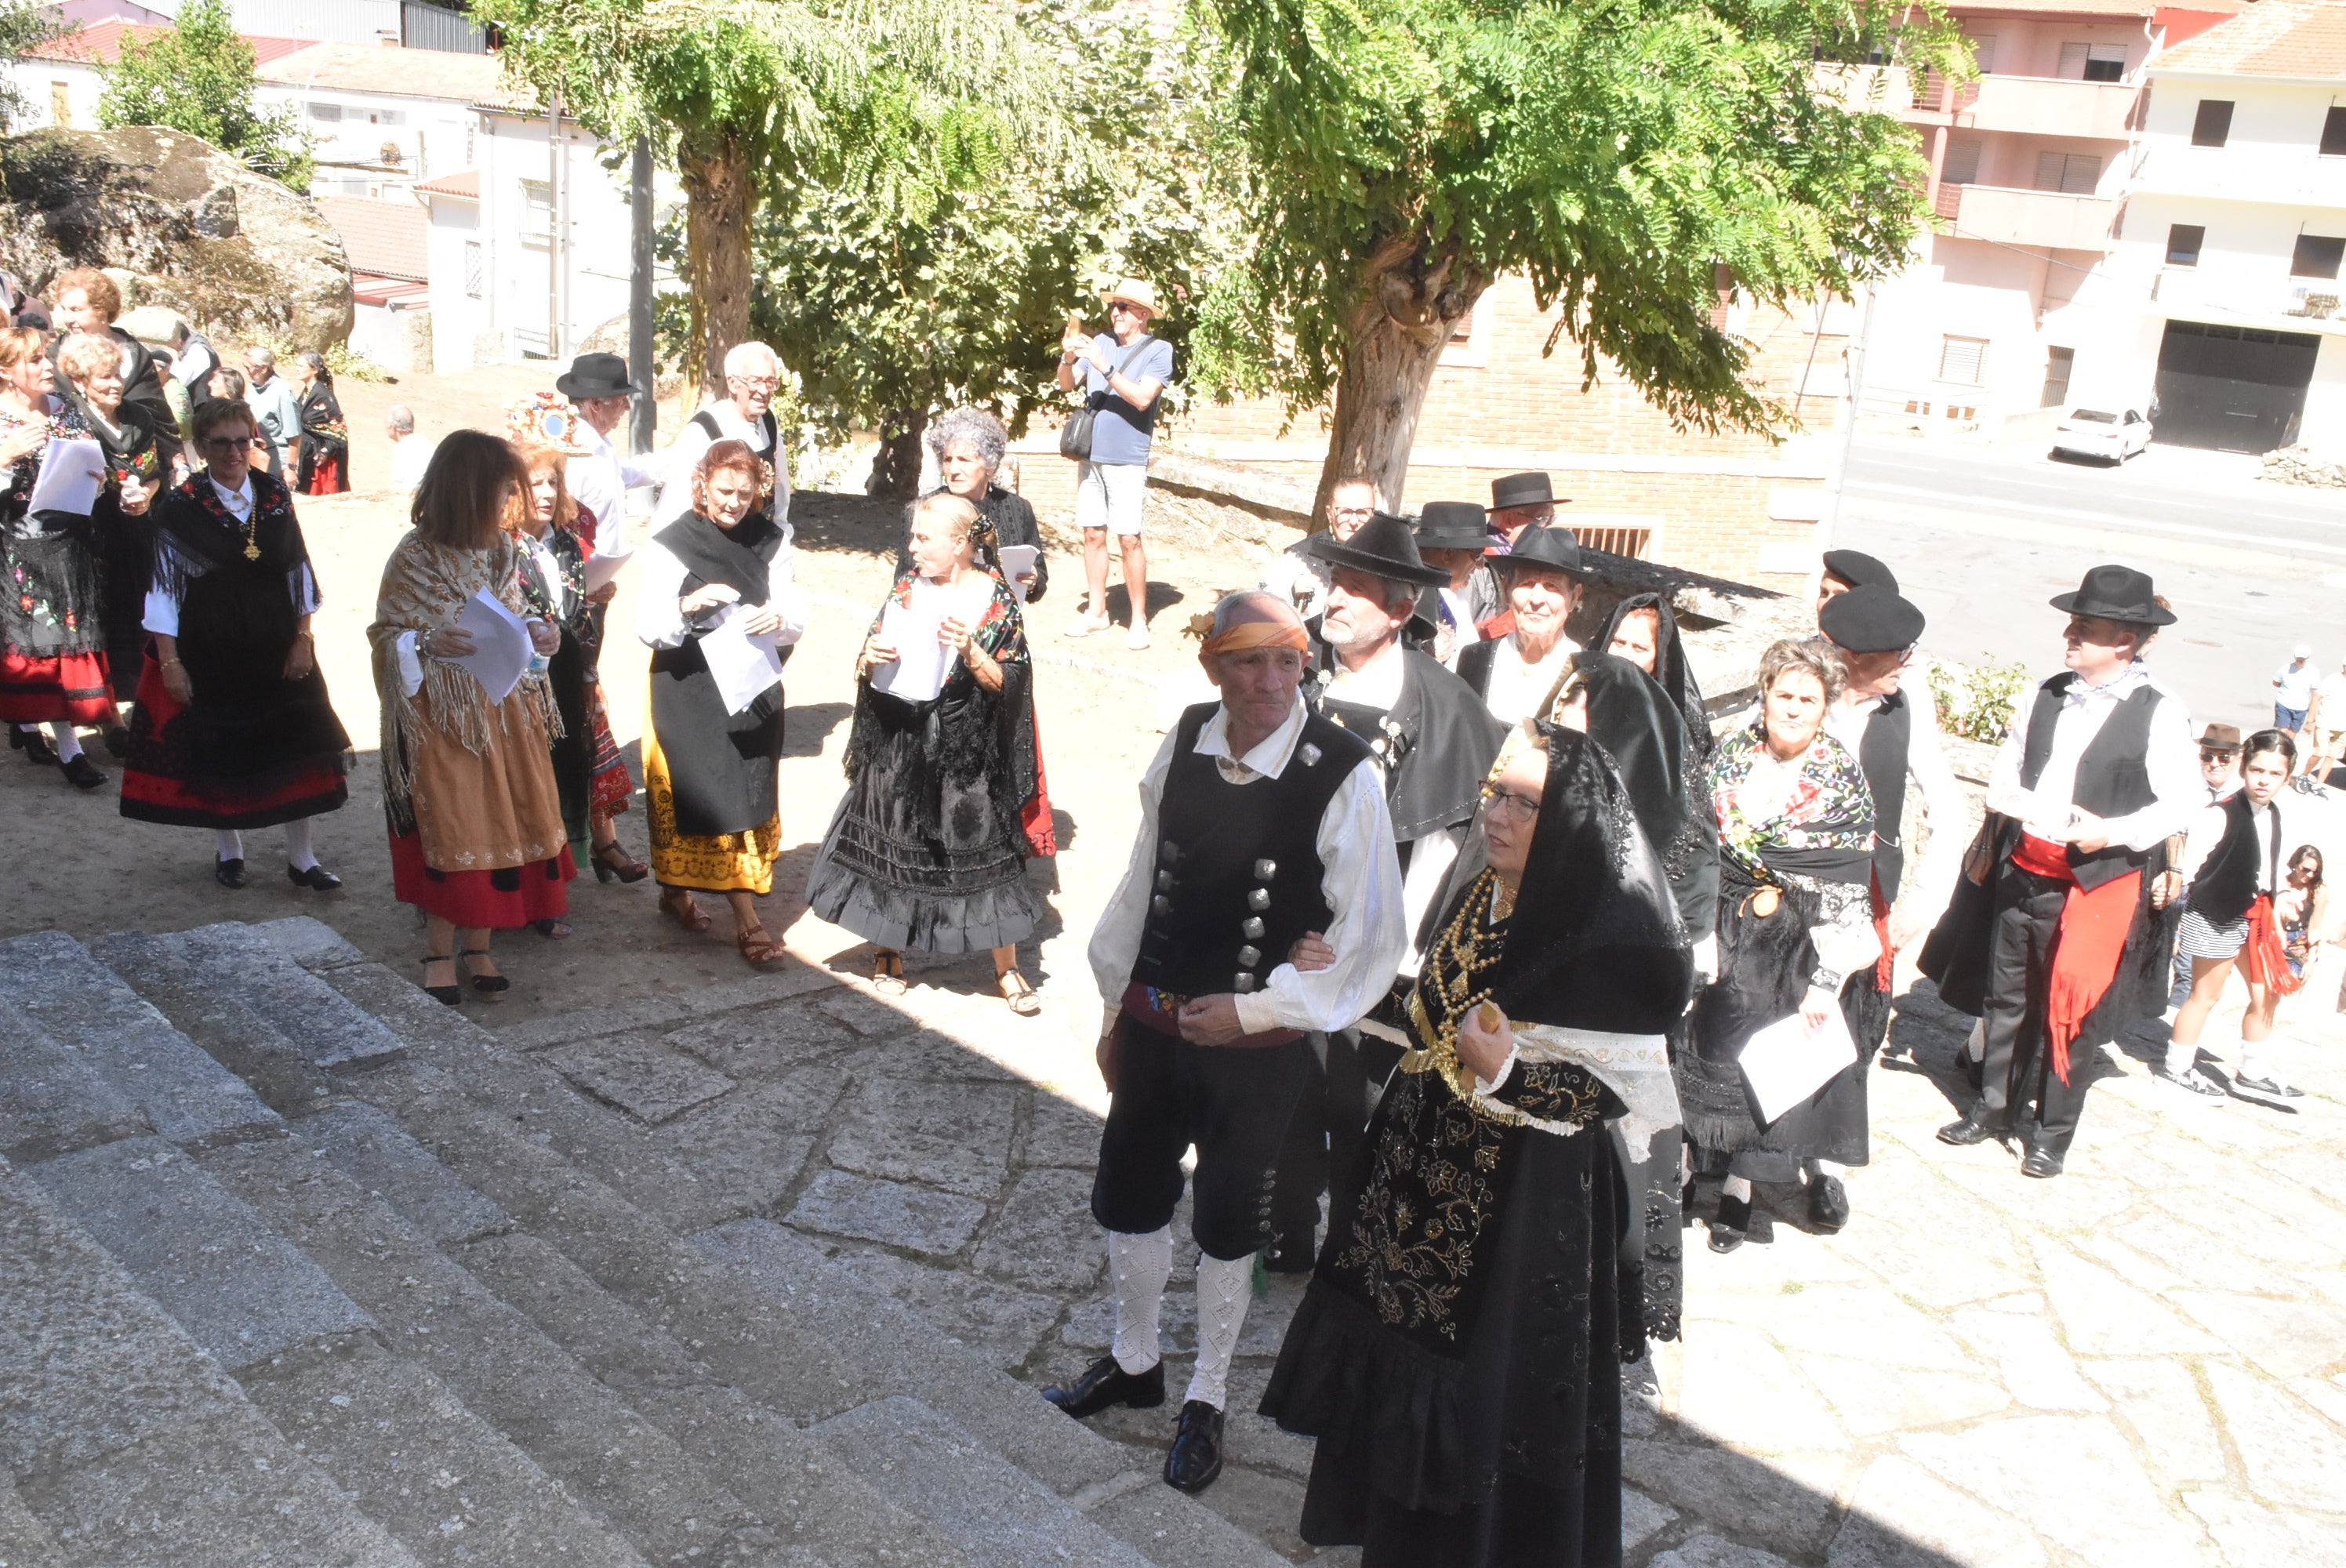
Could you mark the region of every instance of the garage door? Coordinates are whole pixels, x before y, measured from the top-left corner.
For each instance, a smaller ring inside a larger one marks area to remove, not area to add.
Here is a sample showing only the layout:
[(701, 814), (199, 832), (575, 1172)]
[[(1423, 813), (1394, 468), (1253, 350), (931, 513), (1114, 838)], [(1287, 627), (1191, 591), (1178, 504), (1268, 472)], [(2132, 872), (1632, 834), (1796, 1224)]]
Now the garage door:
[(2184, 321), (2168, 321), (2162, 342), (2156, 383), (2155, 440), (2167, 444), (2257, 453), (2295, 443), (2320, 341), (2315, 335)]

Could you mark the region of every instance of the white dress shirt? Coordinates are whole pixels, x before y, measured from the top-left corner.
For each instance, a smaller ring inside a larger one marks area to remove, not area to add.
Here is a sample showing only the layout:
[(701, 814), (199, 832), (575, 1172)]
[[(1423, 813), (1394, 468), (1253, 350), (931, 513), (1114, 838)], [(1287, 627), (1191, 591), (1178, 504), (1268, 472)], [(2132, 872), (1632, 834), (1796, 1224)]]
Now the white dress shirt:
[[(1901, 901), (1919, 916), (1924, 929), (1933, 926), (1953, 898), (1969, 839), (1962, 830), (1968, 816), (1967, 799), (1947, 759), (1935, 714), (1935, 705), (1926, 689), (1906, 690), (1910, 725), (1907, 771), (1913, 784), (1920, 788), (1929, 838), (1927, 850), (1919, 860), (1910, 853), (1902, 880)], [(1854, 703), (1835, 703), (1827, 713), (1826, 728), (1862, 761), (1863, 736), (1882, 698), (1870, 696)], [(1896, 840), (1903, 824), (1877, 822), (1877, 835)]]
[[(1323, 868), (1321, 888), (1333, 916), (1322, 937), (1336, 953), (1331, 968), (1304, 973), (1284, 962), (1272, 970), (1261, 990), (1234, 997), (1239, 1025), (1249, 1034), (1280, 1028), (1330, 1033), (1349, 1027), (1382, 999), (1410, 944), (1402, 910), (1402, 881), (1380, 770), (1365, 758), (1340, 786), (1322, 813), (1314, 841)], [(1131, 979), (1148, 911), (1164, 788), (1178, 738), (1178, 729), (1168, 733), (1140, 782), (1142, 815), (1127, 871), (1098, 920), (1087, 955), (1111, 1020)], [(1293, 759), (1307, 717), (1300, 697), (1287, 721), (1241, 758), (1231, 757), (1227, 730), (1227, 710), (1219, 708), (1202, 727), (1193, 750), (1213, 759), (1223, 779), (1238, 786), (1280, 777)]]
[[(688, 514), (693, 508), (692, 490), (695, 467), (714, 441), (698, 423), (689, 419), (660, 463), (666, 476), (651, 521), (655, 530)], [(769, 451), (762, 420), (754, 423), (743, 418), (730, 397), (719, 399), (704, 409), (719, 430), (719, 439), (740, 439), (775, 465), (772, 516), (784, 532), (786, 540), (791, 535), (788, 516), (790, 490), (786, 454)]]
[[(571, 496), (596, 519), (590, 539), (596, 556), (625, 555), (629, 552), (625, 537), (627, 494), (630, 490), (658, 483), (667, 463), (657, 453), (624, 458), (604, 434), (582, 419), (576, 427), (576, 440), (588, 449), (586, 454), (567, 458), (565, 481)], [(684, 495), (689, 508), (689, 471), (688, 467)]]
[(1515, 634), (1498, 639), (1484, 698), (1491, 714), (1510, 726), (1533, 716), (1561, 678), (1565, 662), (1581, 650), (1579, 644), (1561, 636), (1544, 659), (1535, 664), (1524, 660)]
[(1330, 568), (1304, 549), (1312, 535), (1272, 556), (1264, 565), (1258, 585), (1260, 590), (1276, 596), (1282, 603), (1294, 605), (1300, 616), (1308, 622), (1324, 613), (1327, 593), (1332, 579)]
[(1987, 808), (2019, 820), (2029, 833), (2054, 842), (2065, 842), (2073, 805), (2076, 769), (2084, 751), (2118, 706), (2147, 683), (2159, 694), (2149, 728), (2145, 766), (2155, 799), (2138, 811), (2104, 820), (2110, 842), (2140, 853), (2184, 829), (2207, 795), (2184, 702), (2152, 678), (2138, 659), (2106, 686), (2091, 687), (2079, 678), (2069, 686), (2057, 717), (2049, 755), (2033, 791), (2020, 782), (2030, 718), (2041, 692), (2041, 683), (2025, 690), (1994, 763), (1985, 800)]
[[(142, 627), (153, 634), (178, 636), (182, 599), (178, 591), (168, 591), (158, 582), (150, 581), (142, 616)], [(311, 615), (321, 606), (321, 599), (312, 571), (306, 560), (288, 574), (288, 590), (298, 615)], [(256, 503), (250, 473), (234, 492), (219, 484), (207, 474), (203, 478), (240, 524), (249, 519)], [(166, 535), (157, 540), (157, 549), (179, 556)], [(180, 578), (196, 574), (189, 570), (193, 564), (181, 560)]]
[[(688, 624), (679, 607), (687, 568), (668, 548), (653, 539), (636, 553), (638, 564), (637, 633), (642, 641), (652, 648), (676, 648), (709, 626)], [(785, 623), (774, 638), (777, 647), (793, 644), (804, 635), (807, 617), (804, 604), (794, 584), (792, 549), (787, 538), (769, 565), (769, 604), (782, 615)]]

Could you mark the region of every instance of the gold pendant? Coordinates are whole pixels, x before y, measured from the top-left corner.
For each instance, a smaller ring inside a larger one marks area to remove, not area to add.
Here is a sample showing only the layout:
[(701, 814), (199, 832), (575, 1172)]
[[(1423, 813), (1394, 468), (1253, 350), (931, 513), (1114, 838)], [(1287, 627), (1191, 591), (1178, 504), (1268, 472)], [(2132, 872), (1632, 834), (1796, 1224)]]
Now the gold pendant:
[(257, 544), (249, 542), (243, 553), (248, 560), (256, 561), (260, 560), (262, 554)]
[(1778, 891), (1771, 887), (1763, 887), (1753, 895), (1751, 904), (1752, 911), (1762, 919), (1772, 916), (1780, 905), (1780, 896)]

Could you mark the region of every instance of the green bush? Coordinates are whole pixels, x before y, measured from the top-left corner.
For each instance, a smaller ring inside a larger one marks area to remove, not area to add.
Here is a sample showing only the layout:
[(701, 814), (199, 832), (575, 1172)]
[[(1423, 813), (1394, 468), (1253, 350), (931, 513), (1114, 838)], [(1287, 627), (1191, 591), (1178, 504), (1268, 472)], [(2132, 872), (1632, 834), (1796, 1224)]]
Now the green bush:
[(2002, 742), (2011, 723), (2021, 694), (2028, 684), (2029, 673), (2025, 662), (1971, 666), (1949, 662), (1933, 662), (1928, 680), (1943, 732), (1990, 745)]

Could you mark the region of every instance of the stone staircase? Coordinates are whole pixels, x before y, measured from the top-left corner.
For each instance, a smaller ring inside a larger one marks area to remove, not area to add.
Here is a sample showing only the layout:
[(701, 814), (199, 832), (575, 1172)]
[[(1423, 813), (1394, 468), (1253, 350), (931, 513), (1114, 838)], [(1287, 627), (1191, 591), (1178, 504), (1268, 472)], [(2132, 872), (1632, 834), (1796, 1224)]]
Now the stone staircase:
[(988, 1357), (863, 1284), (798, 1232), (710, 1206), (688, 1171), (541, 1060), (514, 1052), (309, 919), (79, 942), (52, 931), (0, 942), (0, 1568), (282, 1563), (287, 1568), (698, 1564), (767, 1568), (1063, 1564), (1256, 1568), (1282, 1561), (1260, 1543), (1134, 1464), (1132, 1451), (1056, 1413)]

